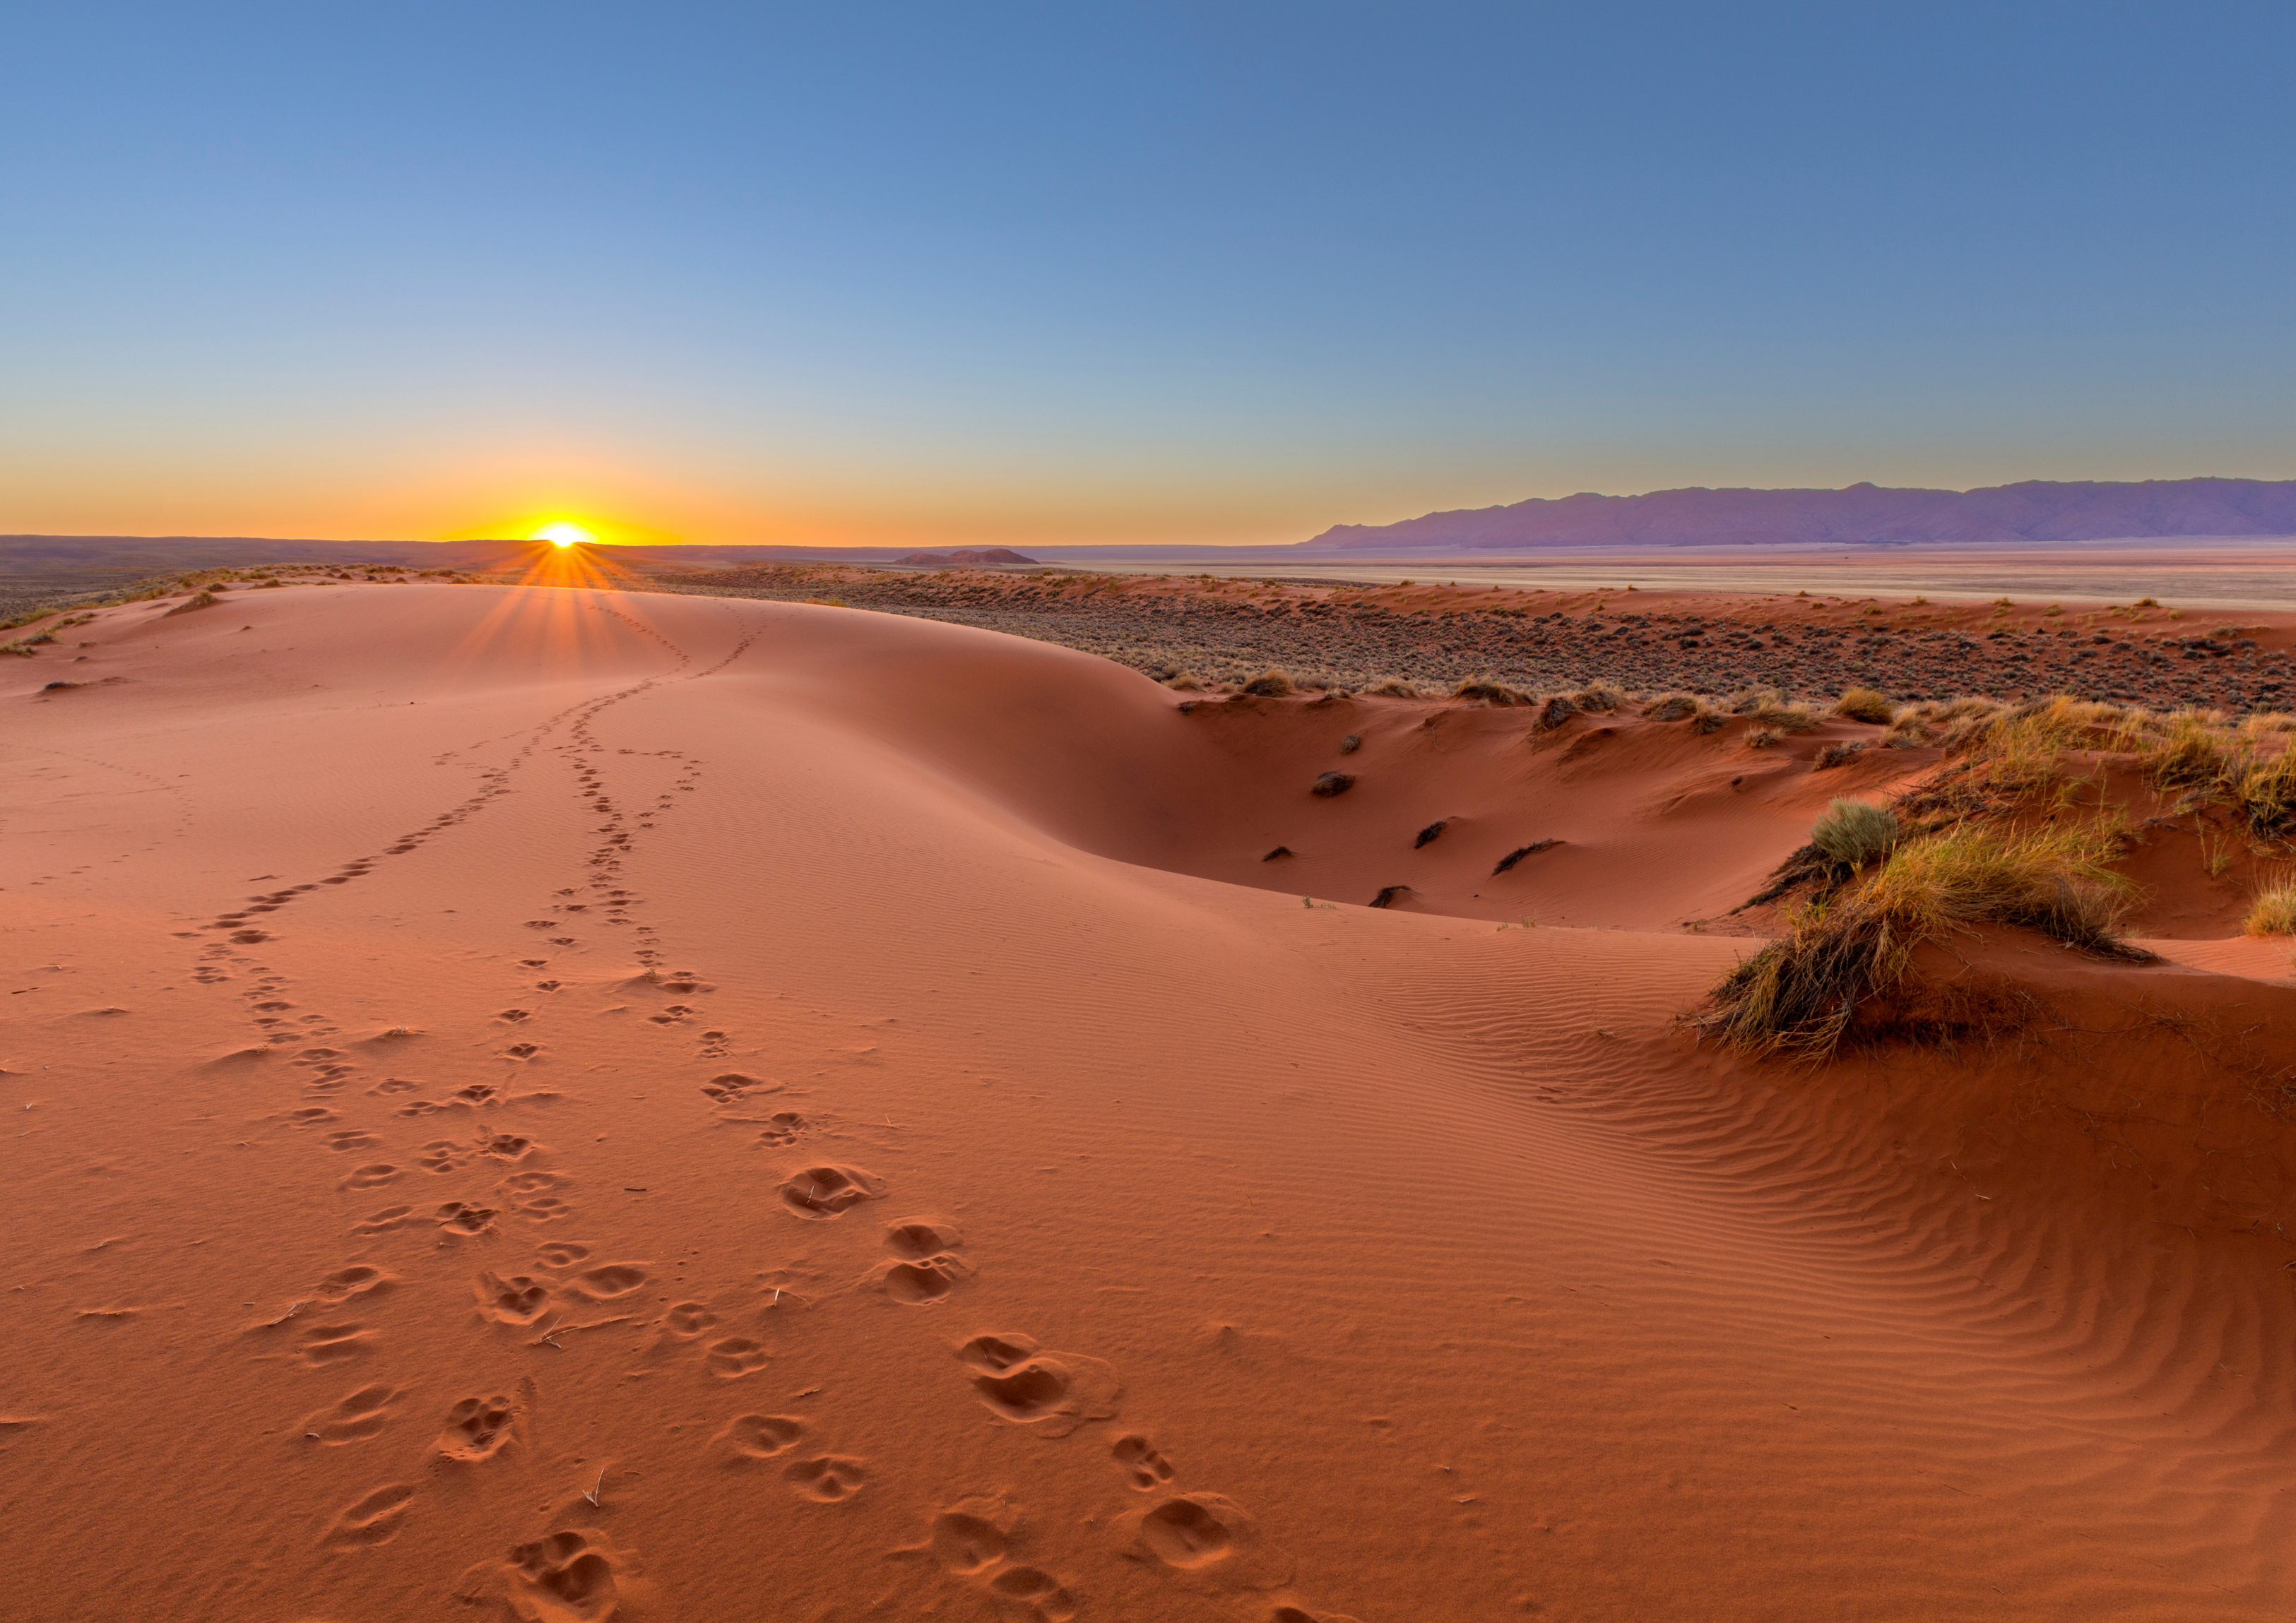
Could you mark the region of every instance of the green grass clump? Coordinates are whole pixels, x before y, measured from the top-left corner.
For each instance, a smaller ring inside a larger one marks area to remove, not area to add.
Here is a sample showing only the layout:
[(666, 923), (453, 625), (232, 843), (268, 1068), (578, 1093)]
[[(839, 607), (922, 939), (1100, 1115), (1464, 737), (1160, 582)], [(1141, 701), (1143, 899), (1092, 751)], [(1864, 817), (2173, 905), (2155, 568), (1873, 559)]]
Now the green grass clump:
[(1862, 868), (1886, 857), (1898, 841), (1901, 828), (1894, 810), (1850, 799), (1836, 799), (1811, 829), (1810, 840), (1830, 861), (1850, 869)]
[(1900, 985), (1915, 947), (1950, 931), (1996, 923), (2029, 928), (2099, 955), (2138, 963), (2152, 955), (2120, 939), (2116, 929), (2130, 898), (2130, 887), (2108, 869), (2112, 848), (2091, 831), (2062, 827), (2018, 835), (1966, 825), (1901, 845), (1863, 883), (1802, 911), (1791, 933), (1743, 961), (1717, 987), (1693, 1024), (1750, 1053), (1822, 1058), (1835, 1050), (1864, 1003)]

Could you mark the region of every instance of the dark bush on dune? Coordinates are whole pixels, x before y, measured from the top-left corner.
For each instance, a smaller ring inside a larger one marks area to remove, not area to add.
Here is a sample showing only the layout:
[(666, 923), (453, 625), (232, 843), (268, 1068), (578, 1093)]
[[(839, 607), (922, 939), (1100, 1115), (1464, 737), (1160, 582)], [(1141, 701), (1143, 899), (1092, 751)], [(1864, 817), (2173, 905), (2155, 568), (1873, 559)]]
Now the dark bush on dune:
[(1336, 771), (1324, 773), (1318, 776), (1312, 786), (1311, 792), (1320, 797), (1331, 798), (1345, 793), (1354, 786), (1357, 781), (1354, 775)]

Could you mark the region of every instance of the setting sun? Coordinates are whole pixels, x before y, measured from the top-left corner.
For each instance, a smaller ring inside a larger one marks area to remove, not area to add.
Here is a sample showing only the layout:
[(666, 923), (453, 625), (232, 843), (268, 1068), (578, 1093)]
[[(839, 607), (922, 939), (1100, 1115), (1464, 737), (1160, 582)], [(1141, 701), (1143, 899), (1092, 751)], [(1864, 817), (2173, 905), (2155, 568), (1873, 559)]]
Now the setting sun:
[(547, 540), (561, 548), (570, 547), (578, 544), (595, 543), (597, 537), (592, 531), (580, 525), (569, 521), (561, 521), (544, 524), (531, 531), (529, 539)]

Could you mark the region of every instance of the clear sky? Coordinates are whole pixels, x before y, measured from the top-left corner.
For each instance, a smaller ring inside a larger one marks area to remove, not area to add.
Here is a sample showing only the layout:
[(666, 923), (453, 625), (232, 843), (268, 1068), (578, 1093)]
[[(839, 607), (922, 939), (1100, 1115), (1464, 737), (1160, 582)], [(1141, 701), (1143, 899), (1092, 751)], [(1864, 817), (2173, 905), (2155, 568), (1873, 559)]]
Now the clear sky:
[(2296, 477), (2296, 7), (2275, 4), (1631, 4), (893, 3), (208, 5), (74, 2), (12, 11), (0, 111), (0, 530), (400, 537), (498, 534), (566, 515), (618, 538), (827, 543), (1262, 542), (1522, 496), (1703, 484), (1990, 484), (2020, 478)]

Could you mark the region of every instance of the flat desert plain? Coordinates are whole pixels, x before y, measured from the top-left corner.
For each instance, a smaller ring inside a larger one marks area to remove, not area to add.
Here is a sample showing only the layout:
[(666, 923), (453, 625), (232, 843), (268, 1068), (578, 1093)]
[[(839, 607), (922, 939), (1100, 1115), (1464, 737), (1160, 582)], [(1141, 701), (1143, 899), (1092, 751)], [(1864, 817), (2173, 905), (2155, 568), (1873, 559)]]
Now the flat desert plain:
[(1408, 698), (1193, 700), (1086, 653), (973, 628), (827, 606), (541, 588), (348, 584), (116, 605), (0, 675), (5, 776), (0, 1096), (8, 1120), (0, 1465), (11, 1619), (402, 1623), (407, 1619), (2286, 1619), (2296, 1605), (2296, 1376), (2288, 1110), (2269, 1056), (2296, 1052), (2286, 946), (2242, 939), (2231, 899), (2147, 915), (2153, 965), (2106, 964), (2007, 933), (1933, 949), (2052, 999), (2047, 1037), (1948, 1050), (1881, 1044), (1816, 1068), (1740, 1058), (1677, 1023), (1756, 942), (1721, 926), (1839, 794), (1884, 795), (1936, 762), (1935, 750), (1874, 750), (1821, 774), (1816, 750), (1876, 730), (1842, 722), (1756, 753), (1737, 734), (1585, 715), (1536, 735), (1530, 712)]

